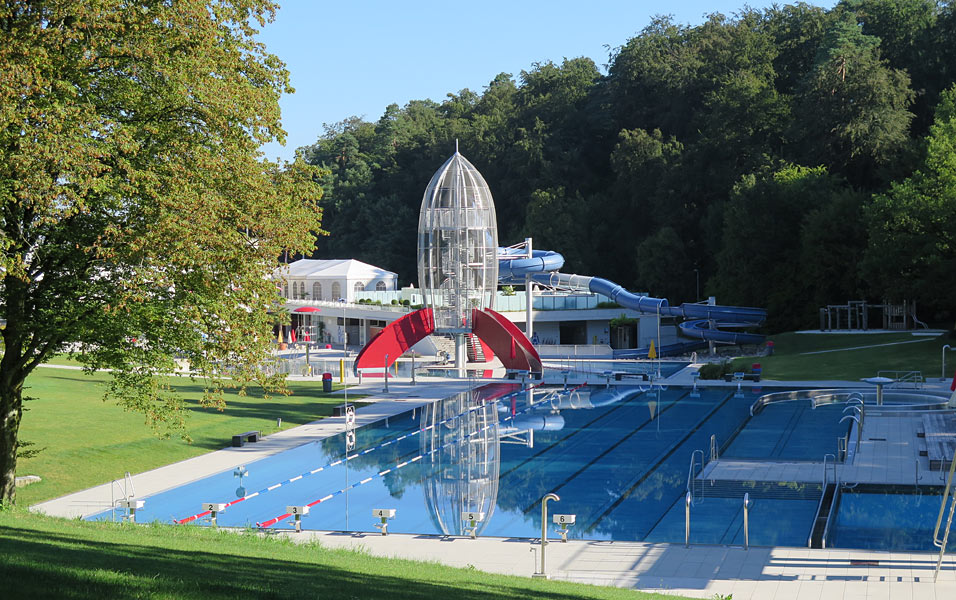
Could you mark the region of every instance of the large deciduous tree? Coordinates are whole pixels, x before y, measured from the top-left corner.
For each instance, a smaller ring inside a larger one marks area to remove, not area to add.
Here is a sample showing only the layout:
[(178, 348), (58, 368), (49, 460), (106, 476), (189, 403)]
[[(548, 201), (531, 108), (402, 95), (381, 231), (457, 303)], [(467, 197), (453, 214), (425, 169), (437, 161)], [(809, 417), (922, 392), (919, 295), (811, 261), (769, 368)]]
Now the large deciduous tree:
[(7, 1), (0, 4), (0, 318), (5, 320), (0, 376), (0, 503), (12, 503), (25, 378), (40, 362), (70, 346), (89, 367), (114, 369), (108, 394), (143, 413), (152, 425), (181, 422), (182, 404), (162, 384), (161, 374), (173, 370), (176, 357), (185, 358), (206, 381), (208, 403), (222, 402), (222, 387), (263, 381), (255, 367), (270, 347), (270, 310), (279, 302), (274, 283), (267, 279), (283, 250), (309, 251), (321, 223), (315, 170), (301, 163), (281, 166), (260, 161), (259, 146), (281, 136), (278, 95), (290, 90), (284, 66), (255, 40), (256, 27), (271, 19), (276, 7), (269, 0)]
[(943, 93), (936, 111), (936, 119), (929, 131), (923, 163), (911, 177), (893, 184), (888, 192), (876, 196), (866, 210), (869, 238), (864, 267), (870, 285), (876, 293), (895, 300), (918, 298), (937, 310), (951, 310), (956, 291), (953, 275), (956, 271), (956, 86)]

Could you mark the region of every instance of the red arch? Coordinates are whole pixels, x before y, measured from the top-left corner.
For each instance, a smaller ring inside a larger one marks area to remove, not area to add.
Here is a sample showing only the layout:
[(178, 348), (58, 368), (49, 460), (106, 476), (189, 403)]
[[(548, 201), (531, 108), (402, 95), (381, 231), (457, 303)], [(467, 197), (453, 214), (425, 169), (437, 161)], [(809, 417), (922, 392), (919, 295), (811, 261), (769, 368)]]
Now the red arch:
[(502, 315), (490, 309), (473, 309), (473, 331), (484, 343), (488, 345), (506, 368), (517, 370), (525, 370), (540, 374), (542, 370), (542, 362), (535, 348), (522, 331), (509, 320)]
[[(369, 368), (387, 368), (394, 364), (398, 357), (435, 330), (433, 313), (431, 308), (424, 308), (408, 314), (389, 324), (370, 341), (360, 352), (355, 362), (354, 370)], [(385, 364), (386, 354), (389, 364)]]

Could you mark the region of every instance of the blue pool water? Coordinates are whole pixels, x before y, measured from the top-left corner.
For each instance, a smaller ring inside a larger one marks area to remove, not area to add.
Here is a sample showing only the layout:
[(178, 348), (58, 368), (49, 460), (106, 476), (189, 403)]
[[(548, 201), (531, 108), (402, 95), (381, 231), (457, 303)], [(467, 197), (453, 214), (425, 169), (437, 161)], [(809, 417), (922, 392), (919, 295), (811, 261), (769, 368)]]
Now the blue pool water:
[[(558, 389), (521, 390), (517, 384), (492, 384), (359, 429), (355, 448), (345, 462), (345, 436), (338, 435), (247, 464), (241, 486), (231, 470), (147, 498), (137, 520), (174, 521), (199, 513), (204, 502), (225, 503), (246, 497), (218, 515), (220, 526), (254, 526), (284, 515), (286, 506), (314, 504), (302, 523), (306, 529), (374, 531), (371, 513), (376, 508), (398, 509), (388, 530), (399, 533), (464, 534), (463, 511), (485, 512), (479, 534), (512, 537), (540, 536), (540, 499), (550, 491), (561, 497), (550, 511), (578, 515), (569, 537), (602, 540), (638, 540), (684, 542), (684, 505), (690, 456), (694, 450), (708, 450), (711, 435), (742, 454), (764, 449), (766, 456), (810, 455), (808, 441), (816, 431), (822, 440), (836, 439), (831, 423), (841, 415), (823, 409), (803, 410), (803, 403), (787, 402), (768, 406), (753, 419), (748, 411), (761, 392), (702, 387), (698, 397), (687, 387), (592, 386), (569, 392)], [(699, 488), (692, 512), (692, 540), (696, 543), (740, 543), (742, 539), (742, 496), (747, 491), (752, 499), (750, 543), (805, 546), (820, 493), (820, 485), (741, 482), (722, 483)], [(290, 518), (282, 518), (273, 526), (290, 528)], [(111, 518), (109, 511), (93, 518)]]
[(838, 446), (837, 438), (848, 435), (849, 421), (840, 422), (845, 407), (843, 403), (824, 405), (814, 407), (809, 401), (788, 401), (769, 404), (761, 409), (733, 439), (722, 455), (726, 458), (821, 461), (824, 453), (837, 454)]
[(862, 484), (851, 490), (843, 490), (838, 499), (836, 510), (836, 520), (832, 523), (827, 546), (837, 548), (865, 548), (885, 550), (924, 551), (938, 551), (932, 543), (935, 525), (942, 498), (942, 488), (924, 486), (920, 489), (914, 486), (894, 487), (867, 486)]

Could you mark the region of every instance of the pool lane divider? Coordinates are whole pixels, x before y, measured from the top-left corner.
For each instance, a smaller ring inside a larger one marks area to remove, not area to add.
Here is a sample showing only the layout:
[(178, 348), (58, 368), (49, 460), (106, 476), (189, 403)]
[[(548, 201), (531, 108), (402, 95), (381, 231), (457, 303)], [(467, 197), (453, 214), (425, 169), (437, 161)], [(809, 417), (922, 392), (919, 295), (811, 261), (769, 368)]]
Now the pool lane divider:
[[(426, 427), (417, 429), (411, 432), (392, 439), (380, 444), (368, 448), (356, 454), (350, 455), (307, 472), (301, 474), (282, 482), (277, 483), (224, 504), (223, 510), (227, 508), (277, 489), (284, 485), (293, 483), (311, 475), (339, 465), (348, 460), (362, 456), (376, 450), (383, 448), (460, 418), (482, 406), (475, 406), (463, 412)], [(186, 524), (209, 515), (213, 511), (203, 511), (178, 520), (173, 519), (174, 524)], [(528, 390), (518, 390), (501, 397), (502, 400)], [(582, 384), (568, 391), (574, 391), (586, 385)], [(539, 384), (531, 388), (538, 387)], [(509, 418), (514, 418), (514, 414)], [(537, 406), (537, 404), (528, 407)]]
[[(467, 434), (466, 439), (455, 440), (439, 446), (428, 452), (397, 464), (393, 467), (386, 469), (337, 491), (333, 492), (306, 505), (310, 508), (374, 480), (387, 474), (419, 461), (425, 457), (452, 445), (463, 444), (466, 440), (491, 428), (497, 426), (497, 422)], [(258, 528), (263, 529), (270, 527), (291, 516), (291, 513), (286, 513), (256, 524)], [(443, 423), (457, 418), (485, 405), (479, 405), (442, 422)], [(519, 414), (539, 406), (546, 401), (533, 404), (521, 410)], [(528, 390), (519, 390), (496, 400), (502, 400), (513, 394), (521, 393)], [(584, 385), (572, 389), (560, 391), (571, 393)], [(515, 418), (511, 416), (506, 420)]]

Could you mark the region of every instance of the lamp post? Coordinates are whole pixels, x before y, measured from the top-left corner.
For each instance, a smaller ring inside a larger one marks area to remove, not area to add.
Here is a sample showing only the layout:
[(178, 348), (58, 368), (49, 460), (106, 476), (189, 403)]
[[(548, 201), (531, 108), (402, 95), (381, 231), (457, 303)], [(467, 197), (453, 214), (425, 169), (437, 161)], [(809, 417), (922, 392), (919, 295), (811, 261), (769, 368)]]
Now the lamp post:
[(342, 371), (343, 379), (344, 401), (345, 405), (348, 406), (347, 391), (347, 376), (346, 363), (345, 359), (347, 358), (347, 325), (346, 312), (347, 300), (344, 298), (339, 298), (338, 302), (342, 303), (343, 311), (343, 354)]

